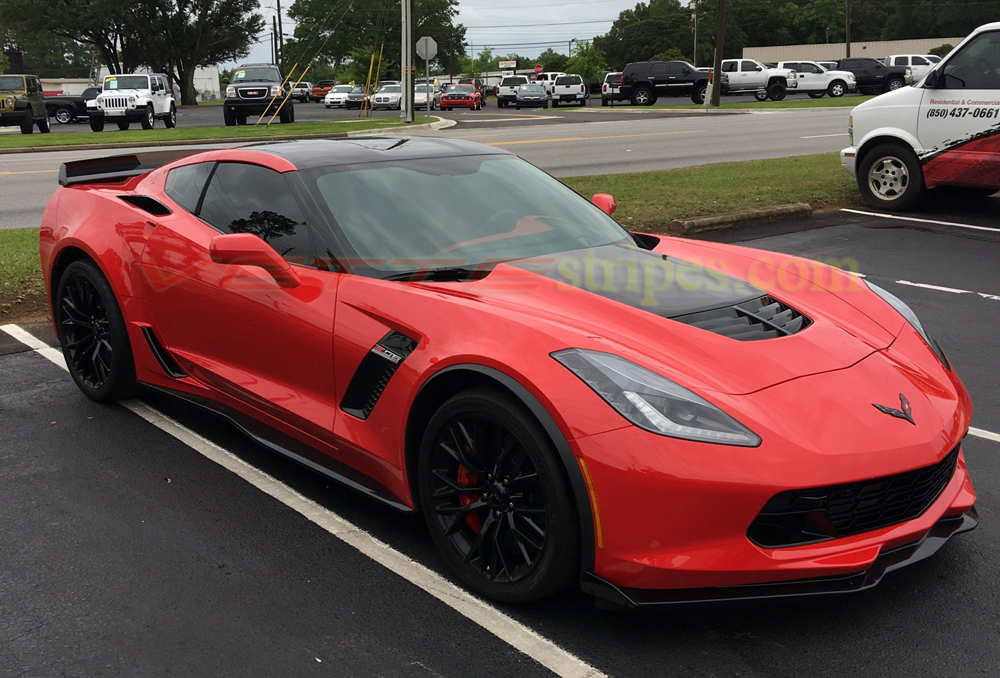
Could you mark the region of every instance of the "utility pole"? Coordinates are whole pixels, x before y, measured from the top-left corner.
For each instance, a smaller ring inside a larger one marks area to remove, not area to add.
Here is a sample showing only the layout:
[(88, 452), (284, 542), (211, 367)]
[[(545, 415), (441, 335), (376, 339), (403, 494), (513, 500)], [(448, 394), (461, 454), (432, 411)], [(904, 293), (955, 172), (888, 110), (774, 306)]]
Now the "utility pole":
[(401, 0), (402, 12), (401, 16), (402, 20), (401, 69), (402, 98), (400, 116), (400, 121), (404, 123), (410, 123), (414, 122), (413, 99), (413, 77), (414, 69), (413, 50), (414, 46), (413, 33), (413, 0)]
[(272, 20), (273, 31), (272, 29), (272, 64), (278, 64), (278, 36), (277, 19), (273, 15)]
[(280, 66), (283, 73), (285, 72), (285, 59), (282, 24), (282, 13), (280, 0), (276, 0), (277, 10), (278, 42), (279, 47), (278, 62), (277, 62)]
[(692, 0), (692, 4), (693, 10), (692, 15), (694, 36), (692, 58), (692, 64), (697, 68), (698, 31), (697, 0)]
[(850, 0), (846, 0), (845, 42), (846, 46), (846, 58), (851, 58), (851, 39), (850, 35), (851, 9)]
[(710, 105), (717, 108), (720, 106), (721, 88), (721, 72), (722, 58), (724, 46), (724, 36), (726, 12), (726, 0), (719, 0), (715, 50), (711, 84), (712, 93)]

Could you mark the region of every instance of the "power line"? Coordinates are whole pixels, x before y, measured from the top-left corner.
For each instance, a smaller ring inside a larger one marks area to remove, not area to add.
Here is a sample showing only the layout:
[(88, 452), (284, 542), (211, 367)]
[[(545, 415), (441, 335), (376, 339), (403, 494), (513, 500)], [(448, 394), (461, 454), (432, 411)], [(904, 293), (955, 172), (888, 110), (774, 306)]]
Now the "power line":
[(605, 23), (611, 23), (615, 22), (619, 19), (617, 17), (611, 19), (586, 21), (570, 22), (552, 23), (546, 22), (531, 24), (502, 25), (484, 26), (465, 26), (466, 29), (483, 29), (506, 28), (540, 27), (547, 26), (580, 25), (584, 24)]

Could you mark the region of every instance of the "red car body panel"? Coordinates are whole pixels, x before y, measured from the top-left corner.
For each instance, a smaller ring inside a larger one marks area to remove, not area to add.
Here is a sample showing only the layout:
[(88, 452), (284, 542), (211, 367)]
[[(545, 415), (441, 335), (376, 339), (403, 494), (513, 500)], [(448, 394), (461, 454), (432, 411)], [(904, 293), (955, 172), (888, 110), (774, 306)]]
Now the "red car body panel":
[(472, 90), (470, 85), (470, 90), (456, 93), (464, 98), (455, 98), (455, 92), (447, 92), (441, 95), (441, 106), (447, 108), (469, 108), (471, 109), (480, 107), (482, 102), (481, 93), (477, 90)]
[[(420, 390), (447, 369), (468, 365), (496, 371), (520, 386), (544, 408), (573, 454), (588, 465), (601, 520), (585, 515), (582, 523), (603, 533), (603, 545), (584, 555), (584, 568), (616, 586), (634, 589), (685, 589), (805, 579), (863, 571), (885, 551), (921, 538), (941, 518), (970, 512), (976, 499), (961, 455), (950, 483), (929, 509), (914, 520), (827, 542), (777, 549), (761, 548), (747, 538), (748, 526), (770, 497), (785, 490), (863, 481), (936, 464), (958, 445), (972, 418), (972, 405), (965, 387), (904, 319), (850, 274), (800, 258), (732, 246), (663, 237), (654, 251), (752, 283), (813, 319), (811, 325), (797, 334), (770, 340), (741, 342), (619, 303), (589, 289), (587, 258), (561, 269), (561, 281), (513, 264), (500, 264), (481, 280), (456, 283), (403, 283), (296, 266), (302, 284), (283, 289), (260, 267), (213, 264), (207, 250), (217, 231), (182, 209), (163, 190), (170, 168), (207, 160), (240, 160), (292, 173), (296, 166), (284, 158), (250, 148), (196, 154), (122, 183), (69, 186), (58, 191), (44, 214), (40, 244), (43, 272), (51, 300), (54, 275), (68, 257), (87, 256), (97, 262), (117, 296), (128, 325), (138, 379), (143, 383), (210, 401), (259, 422), (377, 482), (400, 506), (416, 506), (407, 453), (407, 423)], [(728, 412), (763, 439), (757, 448), (712, 445), (656, 435), (632, 425), (549, 354), (569, 347), (617, 354), (681, 384)], [(417, 347), (392, 377), (367, 420), (339, 409), (351, 377), (374, 345), (392, 329), (417, 340)], [(888, 417), (871, 404), (891, 401), (904, 392), (913, 404), (915, 424)], [(150, 328), (186, 376), (168, 376), (142, 332)], [(171, 210), (170, 215), (150, 216), (120, 199), (128, 195), (151, 196)]]

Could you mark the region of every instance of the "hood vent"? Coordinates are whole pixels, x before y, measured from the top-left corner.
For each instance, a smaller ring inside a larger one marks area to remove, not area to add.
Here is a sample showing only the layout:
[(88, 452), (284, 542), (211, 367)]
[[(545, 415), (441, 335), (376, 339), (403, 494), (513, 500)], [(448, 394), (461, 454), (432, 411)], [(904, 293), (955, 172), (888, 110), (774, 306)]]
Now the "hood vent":
[(794, 309), (766, 295), (746, 302), (711, 310), (676, 316), (671, 319), (741, 341), (749, 341), (774, 338), (795, 334), (808, 326), (812, 321)]

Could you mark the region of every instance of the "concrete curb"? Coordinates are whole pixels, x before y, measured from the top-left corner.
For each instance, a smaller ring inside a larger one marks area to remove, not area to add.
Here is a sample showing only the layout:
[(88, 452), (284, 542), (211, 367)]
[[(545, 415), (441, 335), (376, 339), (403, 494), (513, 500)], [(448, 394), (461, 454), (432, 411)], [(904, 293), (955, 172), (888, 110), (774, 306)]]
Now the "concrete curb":
[(720, 230), (767, 223), (788, 218), (812, 216), (813, 208), (808, 203), (793, 203), (774, 207), (749, 210), (733, 213), (675, 220), (671, 221), (668, 226), (669, 233), (677, 235), (687, 235), (705, 231)]
[(183, 140), (156, 141), (148, 142), (121, 142), (97, 144), (84, 144), (0, 149), (0, 155), (6, 154), (115, 149), (142, 147), (166, 147), (208, 145), (232, 143), (237, 144), (245, 142), (250, 143), (307, 139), (331, 139), (390, 134), (407, 134), (417, 130), (437, 130), (449, 128), (457, 124), (454, 120), (438, 118), (436, 122), (404, 127), (381, 128), (332, 133), (304, 134), (281, 136), (265, 136)]

